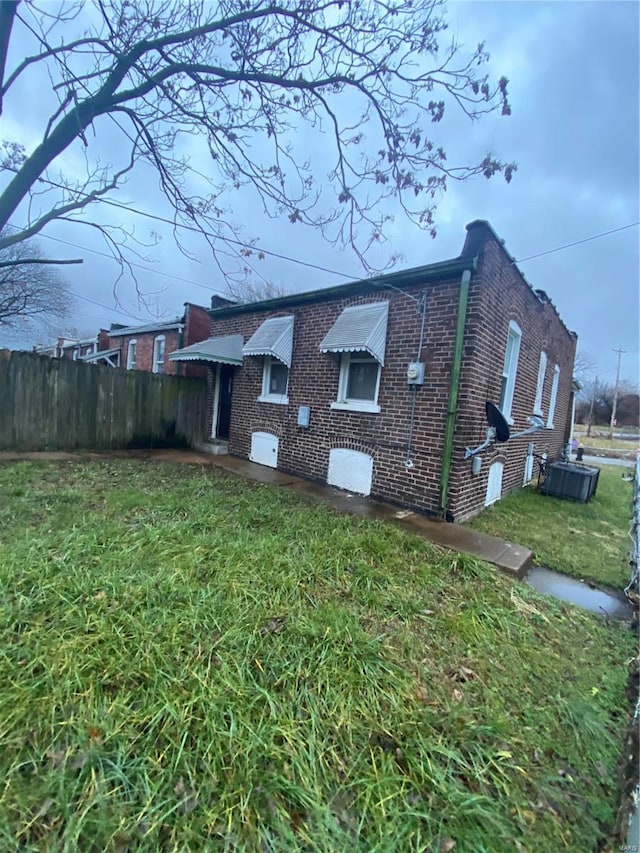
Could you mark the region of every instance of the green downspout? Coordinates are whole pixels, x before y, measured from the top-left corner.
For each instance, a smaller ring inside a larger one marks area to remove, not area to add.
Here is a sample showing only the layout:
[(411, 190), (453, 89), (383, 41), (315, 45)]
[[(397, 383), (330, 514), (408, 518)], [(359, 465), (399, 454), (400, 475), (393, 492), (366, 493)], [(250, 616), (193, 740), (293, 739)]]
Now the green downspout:
[(466, 269), (462, 275), (460, 288), (453, 362), (451, 374), (450, 389), (442, 463), (440, 509), (442, 515), (446, 519), (451, 466), (453, 451), (453, 444), (462, 358), (471, 271)]

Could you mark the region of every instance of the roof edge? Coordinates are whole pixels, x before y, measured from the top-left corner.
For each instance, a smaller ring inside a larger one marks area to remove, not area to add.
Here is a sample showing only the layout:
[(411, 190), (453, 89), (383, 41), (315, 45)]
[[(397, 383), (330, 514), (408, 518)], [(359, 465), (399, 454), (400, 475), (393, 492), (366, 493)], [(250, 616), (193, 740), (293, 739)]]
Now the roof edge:
[(380, 290), (386, 287), (394, 288), (400, 285), (406, 287), (418, 287), (427, 282), (460, 274), (466, 270), (476, 270), (476, 258), (459, 257), (432, 264), (350, 282), (326, 288), (283, 296), (268, 300), (209, 310), (210, 316), (223, 318), (245, 313), (272, 311), (309, 303), (328, 301), (337, 298)]
[[(548, 303), (555, 314), (558, 320), (569, 336), (577, 339), (577, 333), (569, 328), (562, 318), (557, 307), (545, 291), (535, 287), (529, 281), (518, 265), (518, 261), (509, 251), (506, 247), (506, 241), (500, 237), (489, 221), (481, 219), (476, 219), (466, 225), (467, 239), (463, 253), (467, 252), (477, 258), (482, 252), (487, 232), (497, 245), (533, 297), (541, 303)], [(484, 236), (480, 233), (484, 231)]]

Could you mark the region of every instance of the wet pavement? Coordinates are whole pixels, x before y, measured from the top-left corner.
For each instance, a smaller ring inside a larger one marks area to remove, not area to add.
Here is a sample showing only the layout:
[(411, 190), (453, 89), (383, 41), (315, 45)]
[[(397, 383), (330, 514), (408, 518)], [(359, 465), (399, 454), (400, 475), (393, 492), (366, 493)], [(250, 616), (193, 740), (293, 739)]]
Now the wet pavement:
[(526, 575), (524, 580), (539, 592), (551, 595), (556, 598), (576, 605), (607, 618), (630, 621), (633, 615), (632, 607), (623, 592), (612, 589), (606, 590), (592, 586), (588, 583), (559, 573), (544, 567), (534, 566)]

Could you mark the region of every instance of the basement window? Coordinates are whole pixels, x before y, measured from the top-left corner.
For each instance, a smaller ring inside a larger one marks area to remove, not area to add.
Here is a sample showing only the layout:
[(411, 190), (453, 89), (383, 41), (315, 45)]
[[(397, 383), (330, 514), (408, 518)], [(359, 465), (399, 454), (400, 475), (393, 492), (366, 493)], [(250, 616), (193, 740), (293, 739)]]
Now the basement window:
[(512, 425), (514, 421), (511, 415), (515, 386), (522, 333), (520, 327), (512, 320), (509, 324), (509, 328), (502, 374), (501, 391), (499, 408), (507, 421)]

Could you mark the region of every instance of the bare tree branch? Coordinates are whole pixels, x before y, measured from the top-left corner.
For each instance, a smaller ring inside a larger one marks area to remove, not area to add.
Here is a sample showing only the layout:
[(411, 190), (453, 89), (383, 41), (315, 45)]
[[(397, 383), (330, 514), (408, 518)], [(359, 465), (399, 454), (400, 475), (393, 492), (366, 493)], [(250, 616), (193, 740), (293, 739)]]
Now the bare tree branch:
[[(463, 181), (478, 175), (512, 177), (516, 167), (487, 154), (468, 164), (449, 164), (444, 148), (436, 142), (437, 127), (452, 108), (473, 121), (494, 110), (510, 114), (505, 77), (492, 84), (483, 69), (488, 57), (482, 45), (463, 58), (455, 42), (441, 52), (438, 44), (446, 28), (443, 0), (416, 0), (391, 4), (383, 0), (309, 0), (296, 4), (227, 0), (205, 3), (194, 0), (99, 0), (81, 36), (65, 43), (64, 13), (25, 4), (16, 22), (36, 36), (41, 50), (21, 61), (8, 76), (0, 92), (10, 99), (15, 81), (40, 66), (47, 70), (58, 102), (45, 121), (40, 142), (25, 152), (19, 140), (6, 140), (0, 166), (14, 173), (0, 195), (0, 230), (30, 201), (27, 225), (18, 233), (0, 235), (0, 249), (35, 235), (53, 220), (79, 216), (88, 206), (112, 196), (138, 161), (151, 163), (174, 210), (174, 225), (189, 224), (206, 230), (214, 254), (224, 242), (233, 195), (245, 186), (254, 189), (267, 216), (317, 227), (329, 241), (351, 246), (366, 268), (368, 248), (383, 241), (390, 216), (387, 200), (396, 201), (407, 218), (434, 236), (436, 203), (450, 180)], [(95, 167), (99, 157), (88, 129), (102, 127), (107, 117), (122, 136), (112, 166)], [(49, 172), (78, 141), (83, 144), (87, 161), (87, 177), (60, 183)], [(196, 193), (190, 147), (196, 139), (205, 144), (211, 161)], [(72, 5), (67, 16), (75, 19), (83, 9)], [(333, 158), (327, 175), (326, 156)]]
[(23, 258), (25, 259), (9, 260), (0, 260), (0, 268), (4, 268), (16, 266), (33, 265), (61, 265), (82, 264), (84, 259), (58, 259), (36, 258)]
[(56, 323), (67, 316), (72, 300), (70, 293), (65, 287), (63, 282), (48, 264), (82, 263), (82, 261), (51, 260), (44, 258), (39, 246), (33, 241), (25, 241), (0, 252), (0, 328), (14, 329), (35, 323), (42, 324)]

